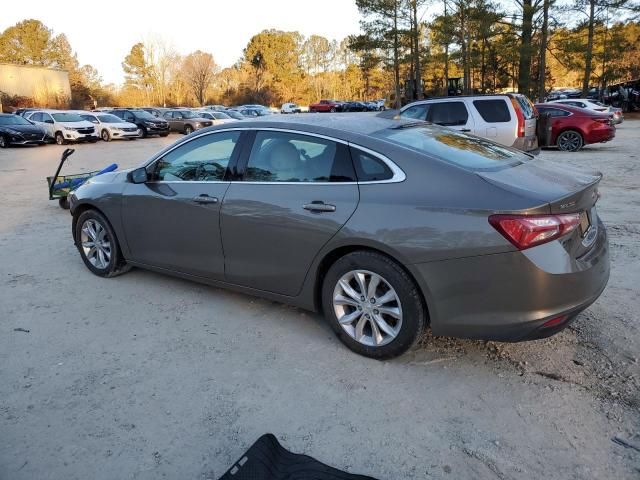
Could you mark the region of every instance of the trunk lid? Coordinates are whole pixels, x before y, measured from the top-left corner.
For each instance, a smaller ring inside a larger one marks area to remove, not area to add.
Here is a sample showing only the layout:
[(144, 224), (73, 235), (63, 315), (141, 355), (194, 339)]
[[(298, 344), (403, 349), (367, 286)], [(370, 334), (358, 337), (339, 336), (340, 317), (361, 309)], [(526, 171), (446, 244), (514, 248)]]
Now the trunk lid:
[(603, 174), (599, 172), (588, 173), (568, 166), (561, 167), (545, 160), (537, 159), (514, 167), (490, 172), (476, 172), (479, 176), (490, 183), (515, 194), (529, 198), (539, 205), (530, 209), (526, 213), (547, 214), (563, 214), (578, 213), (580, 217), (580, 226), (563, 240), (563, 245), (574, 258), (581, 256), (593, 245), (597, 233), (598, 219), (596, 214), (595, 205), (599, 197), (598, 186)]

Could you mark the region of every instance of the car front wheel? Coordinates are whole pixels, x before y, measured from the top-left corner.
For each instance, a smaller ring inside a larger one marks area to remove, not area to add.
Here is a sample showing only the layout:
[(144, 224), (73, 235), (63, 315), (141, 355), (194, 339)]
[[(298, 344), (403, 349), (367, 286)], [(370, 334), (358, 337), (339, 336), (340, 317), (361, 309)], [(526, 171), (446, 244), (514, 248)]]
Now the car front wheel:
[(109, 133), (105, 128), (101, 133), (101, 137), (103, 141), (108, 142), (111, 140), (111, 137)]
[(427, 316), (418, 287), (404, 269), (391, 259), (376, 252), (364, 251), (356, 251), (341, 258), (331, 266), (323, 282), (322, 303), (324, 313), (339, 339), (352, 350), (367, 357), (385, 359), (398, 356), (410, 349), (418, 339), (425, 327)]
[(577, 151), (581, 149), (583, 145), (583, 139), (582, 135), (578, 132), (573, 130), (568, 130), (563, 132), (558, 136), (557, 141), (557, 146), (560, 150), (565, 151), (573, 152)]
[(102, 277), (113, 277), (126, 272), (130, 269), (122, 255), (114, 231), (106, 218), (99, 212), (95, 210), (88, 210), (80, 214), (76, 222), (75, 238), (77, 247), (86, 266), (93, 273)]
[(5, 136), (0, 134), (0, 148), (7, 148), (9, 144), (9, 143), (6, 137)]
[(61, 132), (57, 132), (55, 135), (55, 141), (57, 145), (65, 145), (67, 142)]
[(193, 131), (193, 127), (190, 126), (192, 125), (186, 125), (184, 129), (184, 134), (187, 135), (191, 134)]

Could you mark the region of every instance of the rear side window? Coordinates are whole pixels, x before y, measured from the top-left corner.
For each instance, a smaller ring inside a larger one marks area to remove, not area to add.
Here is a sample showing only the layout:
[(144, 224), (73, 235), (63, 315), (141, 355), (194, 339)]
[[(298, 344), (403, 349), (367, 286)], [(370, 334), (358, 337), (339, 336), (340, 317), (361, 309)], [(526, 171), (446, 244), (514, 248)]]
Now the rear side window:
[(356, 172), (357, 178), (359, 182), (388, 180), (393, 177), (393, 173), (387, 164), (380, 159), (374, 156), (352, 147), (351, 149), (351, 155)]
[(256, 135), (243, 180), (247, 181), (274, 182), (355, 182), (355, 175), (346, 145), (312, 136), (285, 132), (259, 131)]
[(503, 99), (488, 99), (486, 100), (474, 100), (473, 104), (476, 109), (484, 120), (489, 123), (509, 122), (511, 119), (510, 113), (506, 101)]
[(568, 116), (571, 114), (570, 113), (564, 110), (553, 108), (541, 107), (543, 108), (539, 108), (539, 111), (544, 113), (548, 113), (553, 117), (559, 117)]
[(428, 112), (427, 119), (430, 122), (445, 126), (457, 126), (466, 125), (468, 118), (468, 112), (464, 103), (459, 101), (454, 102), (440, 102), (431, 104)]
[(535, 115), (535, 111), (534, 106), (528, 98), (523, 95), (515, 95), (515, 99), (517, 103), (520, 107), (524, 116), (525, 120), (532, 119)]

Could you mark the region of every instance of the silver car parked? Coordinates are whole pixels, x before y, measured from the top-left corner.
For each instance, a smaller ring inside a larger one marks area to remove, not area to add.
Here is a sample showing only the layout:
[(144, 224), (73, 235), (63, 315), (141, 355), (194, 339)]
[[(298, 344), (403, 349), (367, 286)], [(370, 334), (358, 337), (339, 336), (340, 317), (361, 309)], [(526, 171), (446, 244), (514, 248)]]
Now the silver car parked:
[(90, 180), (71, 194), (73, 239), (87, 268), (97, 275), (109, 278), (137, 266), (292, 304), (306, 309), (322, 311), (339, 338), (353, 351), (375, 358), (390, 358), (408, 350), (428, 325), (436, 335), (515, 341), (544, 337), (559, 331), (600, 296), (609, 278), (609, 250), (606, 231), (596, 212), (600, 175), (571, 171), (490, 141), (423, 122), (388, 119), (369, 113), (316, 116), (277, 116), (202, 129), (161, 151), (138, 168), (101, 175)]

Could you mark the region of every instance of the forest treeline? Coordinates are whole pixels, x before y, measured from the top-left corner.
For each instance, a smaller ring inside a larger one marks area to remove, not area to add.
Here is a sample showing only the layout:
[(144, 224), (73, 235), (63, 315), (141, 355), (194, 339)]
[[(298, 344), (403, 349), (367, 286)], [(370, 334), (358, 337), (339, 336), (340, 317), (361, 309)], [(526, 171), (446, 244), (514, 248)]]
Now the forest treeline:
[[(168, 39), (159, 37), (136, 43), (121, 62), (125, 77), (123, 85), (105, 84), (97, 70), (91, 65), (80, 65), (65, 35), (56, 34), (39, 20), (24, 20), (0, 33), (0, 62), (61, 68), (69, 72), (72, 99), (45, 99), (50, 104), (69, 102), (75, 109), (95, 105), (186, 105), (258, 103), (276, 105), (290, 101), (305, 105), (322, 98), (369, 100), (384, 98), (393, 104), (433, 95), (447, 94), (448, 78), (464, 93), (478, 92), (519, 91), (534, 99), (541, 98), (553, 87), (578, 87), (584, 91), (620, 80), (640, 77), (640, 8), (638, 0), (517, 0), (498, 2), (483, 0), (355, 0), (361, 16), (360, 32), (340, 40), (328, 39), (320, 35), (304, 36), (298, 32), (266, 30), (252, 36), (240, 57), (233, 66), (222, 68), (215, 61), (215, 52), (198, 50), (185, 55), (178, 53)], [(3, 102), (28, 103), (34, 99), (7, 98)]]

